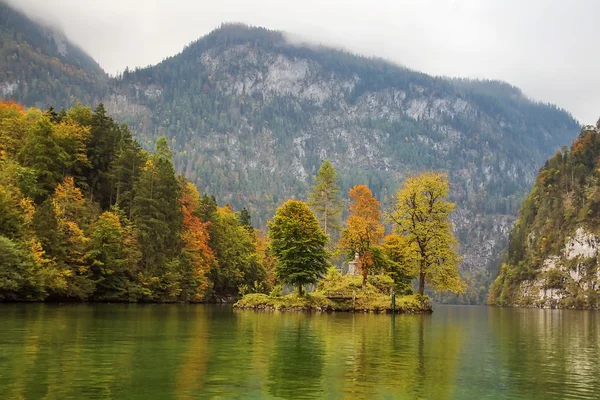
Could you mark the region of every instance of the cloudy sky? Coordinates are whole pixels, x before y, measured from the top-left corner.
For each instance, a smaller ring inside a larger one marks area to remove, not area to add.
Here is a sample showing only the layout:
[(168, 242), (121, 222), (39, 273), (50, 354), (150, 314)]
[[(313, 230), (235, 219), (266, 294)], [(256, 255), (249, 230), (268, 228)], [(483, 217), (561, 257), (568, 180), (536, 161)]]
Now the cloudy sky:
[(379, 56), (429, 74), (478, 78), (502, 79), (520, 87), (530, 98), (556, 104), (568, 110), (583, 123), (594, 123), (600, 116), (600, 84), (598, 40), (600, 36), (600, 1), (592, 0), (304, 0), (137, 0), (7, 0), (33, 17), (54, 20), (73, 41), (89, 52), (107, 72), (113, 74), (125, 68), (153, 64), (180, 51), (185, 45), (207, 33), (224, 22), (242, 22), (290, 32), (312, 41), (345, 49), (370, 56)]

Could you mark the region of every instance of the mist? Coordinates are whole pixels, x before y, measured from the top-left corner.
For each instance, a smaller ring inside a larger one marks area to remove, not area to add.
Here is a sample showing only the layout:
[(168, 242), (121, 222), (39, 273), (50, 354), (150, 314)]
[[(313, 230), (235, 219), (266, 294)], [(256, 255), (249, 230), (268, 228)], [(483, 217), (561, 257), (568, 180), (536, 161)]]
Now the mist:
[(570, 1), (562, 0), (495, 1), (455, 0), (405, 0), (401, 1), (315, 0), (296, 1), (264, 0), (257, 1), (227, 0), (212, 2), (189, 0), (107, 0), (100, 2), (69, 0), (7, 0), (34, 18), (47, 21), (61, 28), (70, 39), (94, 57), (107, 72), (114, 75), (126, 67), (147, 66), (180, 52), (184, 46), (206, 34), (224, 22), (241, 22), (284, 31), (295, 37), (311, 43), (337, 47), (363, 55), (380, 57), (432, 75), (503, 80), (521, 88), (527, 96), (538, 101), (554, 103), (570, 112), (583, 123), (594, 123), (600, 115), (600, 79), (596, 71), (600, 56), (596, 50), (596, 40), (600, 35), (600, 25), (596, 20), (600, 12), (600, 2), (589, 0)]

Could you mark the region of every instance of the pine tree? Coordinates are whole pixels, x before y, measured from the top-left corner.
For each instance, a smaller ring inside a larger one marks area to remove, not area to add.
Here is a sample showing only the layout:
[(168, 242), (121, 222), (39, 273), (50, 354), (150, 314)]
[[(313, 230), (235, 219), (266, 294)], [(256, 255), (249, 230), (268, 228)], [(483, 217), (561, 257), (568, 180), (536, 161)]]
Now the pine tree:
[(91, 200), (98, 201), (101, 205), (102, 209), (106, 210), (114, 201), (115, 194), (114, 181), (114, 177), (111, 170), (111, 165), (117, 155), (123, 135), (119, 126), (108, 116), (102, 103), (100, 103), (94, 111), (91, 120), (91, 135), (87, 145), (87, 157), (91, 166), (87, 173), (87, 177)]
[(250, 213), (246, 207), (245, 207), (240, 211), (237, 213), (240, 224), (241, 225), (246, 228), (249, 232), (251, 232), (255, 229), (252, 227), (251, 221), (251, 217)]
[(315, 214), (325, 234), (331, 235), (337, 233), (341, 230), (341, 215), (343, 207), (342, 203), (339, 197), (339, 188), (336, 170), (327, 159), (321, 166), (315, 179), (315, 183), (310, 194), (308, 203), (311, 209)]
[(124, 212), (130, 220), (132, 216), (135, 183), (138, 179), (142, 169), (148, 159), (147, 153), (141, 149), (140, 145), (132, 138), (129, 129), (125, 126), (121, 126), (123, 136), (113, 163), (111, 165), (111, 177), (113, 178), (114, 202)]
[(143, 255), (142, 262), (145, 272), (154, 277), (160, 278), (164, 272), (168, 262), (178, 256), (180, 251), (180, 235), (182, 228), (182, 216), (180, 203), (181, 191), (180, 185), (175, 174), (171, 153), (165, 138), (161, 137), (157, 142), (156, 152), (146, 163), (135, 186), (135, 195), (133, 203), (133, 220), (139, 231), (139, 237)]

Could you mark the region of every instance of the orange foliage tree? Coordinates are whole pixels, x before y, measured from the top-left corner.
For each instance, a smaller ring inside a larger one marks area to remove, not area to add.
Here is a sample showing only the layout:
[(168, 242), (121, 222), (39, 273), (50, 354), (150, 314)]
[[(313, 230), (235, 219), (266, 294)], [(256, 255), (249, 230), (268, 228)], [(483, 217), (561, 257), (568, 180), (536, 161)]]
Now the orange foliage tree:
[(20, 146), (26, 133), (25, 112), (22, 106), (11, 101), (0, 100), (0, 160), (7, 156), (7, 155), (16, 153), (16, 149)]
[(215, 257), (213, 252), (209, 245), (210, 238), (208, 228), (209, 222), (203, 222), (197, 214), (197, 212), (200, 202), (200, 196), (195, 186), (189, 182), (185, 182), (183, 186), (183, 191), (181, 199), (181, 204), (183, 216), (183, 229), (182, 234), (183, 250), (188, 253), (192, 261), (193, 271), (193, 276), (198, 284), (197, 289), (196, 300), (202, 300), (208, 286), (208, 275), (211, 268), (215, 261)]
[(358, 267), (363, 279), (363, 288), (365, 287), (369, 270), (374, 266), (374, 257), (373, 250), (380, 242), (383, 237), (384, 229), (383, 225), (381, 221), (382, 215), (380, 208), (380, 203), (374, 198), (370, 189), (365, 185), (356, 185), (349, 192), (350, 204), (349, 208), (350, 214), (346, 224), (346, 229), (342, 232), (341, 247), (347, 252), (358, 255)]

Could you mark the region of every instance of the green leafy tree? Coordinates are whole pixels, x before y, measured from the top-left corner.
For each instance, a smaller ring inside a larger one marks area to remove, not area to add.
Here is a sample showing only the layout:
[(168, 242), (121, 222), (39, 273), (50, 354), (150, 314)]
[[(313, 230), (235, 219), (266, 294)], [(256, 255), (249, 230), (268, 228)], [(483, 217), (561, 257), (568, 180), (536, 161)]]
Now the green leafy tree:
[(19, 150), (18, 159), (22, 166), (30, 168), (35, 174), (37, 183), (34, 189), (29, 191), (35, 194), (38, 203), (46, 199), (48, 195), (52, 193), (57, 184), (63, 179), (66, 168), (65, 161), (70, 159), (69, 155), (59, 144), (54, 134), (54, 126), (48, 117), (44, 116), (37, 121), (28, 134), (24, 146)]
[(310, 194), (308, 203), (311, 209), (315, 214), (325, 234), (338, 233), (341, 229), (341, 214), (343, 209), (343, 205), (339, 197), (339, 193), (340, 189), (338, 184), (337, 173), (331, 162), (327, 160), (321, 165), (315, 178), (315, 183)]
[(395, 292), (398, 294), (413, 294), (412, 281), (415, 277), (414, 272), (406, 261), (405, 249), (408, 247), (406, 241), (409, 239), (405, 236), (395, 234), (391, 234), (384, 237), (384, 242), (382, 248), (383, 253), (388, 262), (384, 264), (384, 270), (393, 278), (395, 285)]
[(0, 300), (17, 300), (21, 298), (28, 273), (29, 266), (23, 256), (22, 252), (15, 242), (4, 236), (0, 236)]
[(236, 215), (227, 207), (217, 207), (210, 224), (210, 246), (214, 251), (216, 262), (211, 269), (210, 276), (214, 286), (213, 293), (218, 296), (238, 295), (240, 287), (245, 286), (249, 288), (260, 289), (254, 282), (263, 282), (266, 278), (266, 273), (259, 263), (254, 236), (245, 227), (241, 225)]
[(326, 272), (328, 265), (327, 259), (328, 255), (325, 247), (327, 243), (327, 236), (320, 227), (314, 214), (304, 202), (296, 200), (289, 200), (278, 208), (273, 219), (269, 224), (269, 231), (270, 245), (273, 253), (277, 259), (277, 265), (275, 271), (277, 278), (283, 283), (297, 286), (299, 296), (303, 294), (303, 285), (314, 284)]
[(418, 294), (423, 295), (426, 282), (439, 292), (445, 290), (461, 293), (464, 289), (464, 284), (459, 275), (458, 270), (460, 258), (457, 252), (458, 243), (451, 230), (452, 224), (448, 218), (455, 205), (447, 200), (449, 192), (448, 180), (445, 174), (430, 172), (425, 172), (419, 175), (408, 178), (397, 194), (397, 204), (390, 216), (396, 225), (396, 232), (404, 237), (404, 248), (403, 261), (419, 280)]
[(120, 210), (116, 209), (113, 212), (103, 212), (91, 228), (90, 249), (86, 257), (92, 262), (91, 267), (96, 287), (94, 298), (102, 301), (135, 300), (137, 291), (132, 289), (132, 285), (135, 285), (141, 254), (135, 234), (131, 226), (121, 214)]

